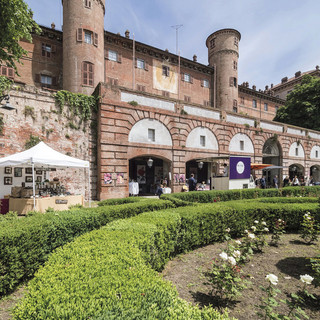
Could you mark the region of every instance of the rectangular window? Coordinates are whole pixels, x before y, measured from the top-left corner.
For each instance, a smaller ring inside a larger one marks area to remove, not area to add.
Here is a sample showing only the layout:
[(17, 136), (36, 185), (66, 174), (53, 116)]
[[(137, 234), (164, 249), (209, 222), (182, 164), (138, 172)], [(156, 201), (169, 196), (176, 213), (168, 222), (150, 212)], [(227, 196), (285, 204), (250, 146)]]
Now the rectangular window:
[(117, 52), (110, 50), (108, 50), (108, 58), (110, 61), (114, 61), (117, 62), (118, 60), (118, 56)]
[(279, 106), (275, 106), (275, 111), (277, 112), (279, 110)]
[(238, 41), (239, 41), (237, 37), (234, 37), (234, 45), (238, 47)]
[(89, 86), (93, 86), (94, 72), (94, 65), (91, 63), (87, 62), (83, 62), (83, 70), (82, 84), (85, 85)]
[(237, 70), (237, 61), (233, 61), (233, 69), (236, 70)]
[(244, 141), (242, 140), (240, 140), (240, 151), (244, 151)]
[(140, 69), (145, 69), (145, 61), (141, 59), (138, 58), (136, 62), (137, 62), (137, 68)]
[(204, 100), (204, 101), (203, 105), (207, 107), (210, 106), (210, 101)]
[(162, 91), (162, 96), (167, 97), (171, 96), (170, 95), (168, 91)]
[(150, 129), (149, 127), (148, 132), (148, 141), (153, 142), (155, 142), (155, 129)]
[(295, 148), (295, 156), (298, 156), (299, 154), (299, 148)]
[(209, 88), (209, 80), (205, 79), (203, 79), (201, 83), (202, 87)]
[(50, 57), (51, 55), (52, 49), (51, 45), (43, 43), (42, 44), (42, 56)]
[(244, 97), (240, 97), (240, 104), (244, 105)]
[(318, 158), (318, 150), (316, 150), (315, 153), (315, 157)]
[(268, 104), (266, 103), (264, 103), (264, 111), (268, 111)]
[(146, 90), (145, 86), (137, 84), (137, 89), (138, 91), (142, 91), (145, 92)]
[(170, 68), (167, 66), (162, 66), (162, 75), (168, 77), (169, 77), (170, 73)]
[(252, 102), (252, 106), (253, 108), (257, 108), (257, 100), (253, 99)]
[(0, 69), (1, 69), (1, 73), (0, 74), (3, 76), (9, 77), (8, 78), (13, 80), (14, 78), (15, 73), (13, 68), (12, 68), (5, 66), (1, 66)]
[(118, 86), (118, 79), (113, 78), (109, 77), (108, 78), (108, 82), (112, 85)]
[(191, 102), (191, 97), (189, 96), (184, 96), (184, 101), (187, 102)]
[(52, 77), (50, 76), (45, 75), (41, 75), (41, 84), (52, 85)]
[(206, 137), (202, 135), (200, 135), (200, 146), (205, 147), (206, 143), (206, 138), (205, 140)]
[(236, 113), (238, 112), (238, 108), (235, 106), (233, 106), (233, 112)]
[(230, 87), (237, 87), (237, 78), (234, 77), (230, 77), (229, 83), (230, 81)]
[(190, 74), (184, 73), (183, 76), (183, 81), (191, 83), (191, 78)]
[(91, 5), (91, 0), (84, 0), (84, 4), (85, 8), (87, 8), (91, 9), (92, 3)]
[(84, 42), (90, 44), (92, 44), (92, 32), (90, 31), (85, 30), (84, 33)]

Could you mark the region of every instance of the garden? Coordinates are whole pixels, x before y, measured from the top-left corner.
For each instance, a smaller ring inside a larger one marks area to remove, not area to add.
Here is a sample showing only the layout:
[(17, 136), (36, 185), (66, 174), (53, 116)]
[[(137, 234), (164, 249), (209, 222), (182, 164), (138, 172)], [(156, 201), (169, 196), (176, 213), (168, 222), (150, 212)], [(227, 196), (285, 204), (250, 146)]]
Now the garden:
[[(158, 200), (142, 200), (120, 199), (101, 202), (98, 208), (74, 208), (66, 212), (32, 213), (25, 219), (18, 219), (13, 216), (0, 219), (0, 292), (4, 300), (21, 285), (27, 283), (23, 297), (12, 311), (12, 319), (233, 319), (288, 319), (319, 318), (319, 259), (320, 253), (318, 239), (320, 213), (318, 200), (320, 187), (305, 187), (264, 190), (208, 191), (167, 195)], [(177, 279), (180, 275), (184, 280)]]

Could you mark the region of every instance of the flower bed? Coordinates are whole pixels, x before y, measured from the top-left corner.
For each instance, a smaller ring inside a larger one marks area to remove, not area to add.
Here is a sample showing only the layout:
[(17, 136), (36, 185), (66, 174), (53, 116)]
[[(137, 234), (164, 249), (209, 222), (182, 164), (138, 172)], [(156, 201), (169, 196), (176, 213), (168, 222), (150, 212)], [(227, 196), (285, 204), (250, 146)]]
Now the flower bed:
[(209, 319), (227, 319), (226, 315), (219, 315), (214, 309), (206, 308), (201, 310), (188, 304), (177, 297), (177, 291), (169, 284), (162, 281), (154, 270), (160, 270), (171, 257), (181, 252), (223, 239), (226, 228), (231, 228), (234, 235), (241, 234), (251, 225), (256, 218), (263, 218), (267, 221), (276, 214), (282, 217), (291, 217), (286, 225), (292, 229), (297, 228), (307, 210), (319, 218), (317, 203), (300, 203), (289, 205), (264, 203), (262, 208), (257, 212), (261, 204), (254, 201), (248, 202), (249, 210), (236, 206), (232, 202), (201, 205), (142, 214), (126, 220), (116, 221), (98, 230), (84, 235), (52, 254), (44, 267), (39, 270), (34, 279), (30, 281), (27, 294), (21, 305), (15, 310), (15, 319), (86, 319), (90, 318), (99, 319)]

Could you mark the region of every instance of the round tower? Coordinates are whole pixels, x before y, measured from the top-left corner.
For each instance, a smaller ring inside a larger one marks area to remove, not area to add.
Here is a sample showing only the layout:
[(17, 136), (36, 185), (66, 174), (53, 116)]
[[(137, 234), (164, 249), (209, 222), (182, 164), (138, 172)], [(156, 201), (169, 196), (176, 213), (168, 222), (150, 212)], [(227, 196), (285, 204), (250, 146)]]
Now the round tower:
[(63, 8), (63, 88), (69, 91), (78, 93), (91, 94), (99, 82), (104, 82), (104, 28), (105, 0), (62, 0)]
[(238, 68), (239, 46), (239, 42), (241, 38), (241, 34), (235, 29), (221, 29), (211, 34), (206, 41), (206, 45), (208, 48), (208, 58), (210, 66), (214, 67), (215, 77), (214, 95), (215, 97), (215, 107), (227, 111), (237, 111), (238, 99)]

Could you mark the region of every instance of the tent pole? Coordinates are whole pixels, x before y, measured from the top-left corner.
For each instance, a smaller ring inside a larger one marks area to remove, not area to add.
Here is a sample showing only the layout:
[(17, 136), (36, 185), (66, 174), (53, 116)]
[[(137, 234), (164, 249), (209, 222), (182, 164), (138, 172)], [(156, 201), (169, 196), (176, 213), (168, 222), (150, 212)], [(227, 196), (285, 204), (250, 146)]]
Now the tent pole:
[(33, 208), (35, 212), (36, 210), (35, 195), (35, 180), (34, 167), (34, 163), (32, 160), (32, 169), (33, 185)]
[(89, 183), (88, 188), (88, 193), (89, 207), (91, 207), (91, 203), (90, 190), (91, 185), (90, 178), (90, 166), (89, 164), (88, 171), (88, 185)]

